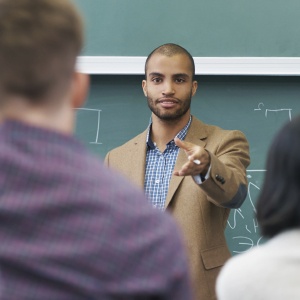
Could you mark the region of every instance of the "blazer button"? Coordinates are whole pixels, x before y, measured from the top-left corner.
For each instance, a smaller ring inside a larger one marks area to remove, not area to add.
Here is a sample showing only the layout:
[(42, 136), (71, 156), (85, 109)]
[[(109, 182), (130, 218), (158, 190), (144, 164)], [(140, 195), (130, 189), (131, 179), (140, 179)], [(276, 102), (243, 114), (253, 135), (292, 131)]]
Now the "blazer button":
[(218, 181), (222, 184), (226, 183), (225, 182), (225, 180), (221, 175), (217, 174), (216, 173), (216, 177), (215, 175), (217, 181)]

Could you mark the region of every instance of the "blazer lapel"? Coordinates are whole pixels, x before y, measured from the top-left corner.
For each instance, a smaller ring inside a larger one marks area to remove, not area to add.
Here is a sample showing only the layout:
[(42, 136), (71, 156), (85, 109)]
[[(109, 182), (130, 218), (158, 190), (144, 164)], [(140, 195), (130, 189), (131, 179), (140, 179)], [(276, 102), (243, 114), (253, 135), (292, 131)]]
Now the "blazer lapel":
[[(205, 125), (194, 117), (193, 116), (192, 122), (189, 129), (185, 139), (185, 141), (198, 145), (205, 147), (206, 143), (204, 140), (207, 136), (207, 135), (202, 125)], [(186, 176), (176, 176), (172, 175), (169, 186), (169, 188), (165, 204), (165, 207), (167, 207), (171, 201), (180, 184), (184, 178)], [(182, 166), (184, 164), (187, 162), (187, 155), (186, 155), (184, 150), (180, 149), (178, 155), (175, 165), (174, 170), (179, 170)]]
[[(169, 185), (169, 189), (167, 195), (165, 203), (165, 207), (167, 207), (169, 204), (173, 196), (184, 177), (185, 176), (176, 176), (172, 175), (171, 178)], [(174, 170), (176, 170), (180, 169), (183, 164), (188, 160), (184, 151), (180, 149), (178, 155), (174, 168)]]
[(132, 171), (130, 177), (134, 183), (138, 185), (140, 188), (144, 189), (145, 172), (146, 152), (146, 139), (147, 131), (145, 131), (134, 140), (132, 146), (130, 150), (130, 156), (129, 160), (130, 164), (130, 167)]

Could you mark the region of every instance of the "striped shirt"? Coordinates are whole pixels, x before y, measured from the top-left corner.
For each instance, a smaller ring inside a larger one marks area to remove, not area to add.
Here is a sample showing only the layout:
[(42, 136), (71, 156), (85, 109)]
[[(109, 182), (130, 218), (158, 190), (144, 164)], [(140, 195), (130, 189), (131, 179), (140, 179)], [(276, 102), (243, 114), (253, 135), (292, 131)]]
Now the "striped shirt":
[[(165, 206), (165, 202), (167, 195), (170, 181), (175, 164), (179, 151), (179, 147), (175, 145), (174, 139), (167, 143), (166, 148), (163, 153), (162, 153), (151, 139), (151, 135), (152, 121), (149, 126), (146, 143), (147, 145), (146, 163), (146, 167), (144, 187), (145, 193), (149, 200), (155, 208), (160, 210), (164, 210)], [(188, 130), (191, 123), (191, 116), (189, 120), (183, 129), (175, 136), (184, 141)]]

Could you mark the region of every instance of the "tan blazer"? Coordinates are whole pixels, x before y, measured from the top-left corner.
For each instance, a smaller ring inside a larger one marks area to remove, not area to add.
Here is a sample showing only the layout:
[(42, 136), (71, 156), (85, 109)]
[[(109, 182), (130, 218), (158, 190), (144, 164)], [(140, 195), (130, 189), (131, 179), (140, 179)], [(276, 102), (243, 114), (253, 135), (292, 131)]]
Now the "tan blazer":
[[(226, 243), (224, 232), (230, 210), (225, 207), (240, 207), (247, 195), (247, 186), (246, 169), (250, 162), (248, 142), (242, 132), (235, 130), (224, 130), (216, 126), (208, 125), (193, 117), (185, 141), (200, 145), (210, 152), (211, 160), (211, 169), (210, 176), (202, 185), (197, 185), (191, 176), (177, 177), (172, 175), (165, 205), (167, 210), (171, 212), (182, 231), (186, 245), (191, 269), (191, 275), (196, 296), (195, 299), (204, 300), (215, 299), (215, 282), (221, 267), (230, 256), (230, 252)], [(138, 186), (144, 188), (147, 130), (119, 147), (114, 149), (106, 155), (105, 161), (108, 166), (117, 169)], [(174, 169), (179, 169), (187, 160), (186, 154), (180, 149)]]

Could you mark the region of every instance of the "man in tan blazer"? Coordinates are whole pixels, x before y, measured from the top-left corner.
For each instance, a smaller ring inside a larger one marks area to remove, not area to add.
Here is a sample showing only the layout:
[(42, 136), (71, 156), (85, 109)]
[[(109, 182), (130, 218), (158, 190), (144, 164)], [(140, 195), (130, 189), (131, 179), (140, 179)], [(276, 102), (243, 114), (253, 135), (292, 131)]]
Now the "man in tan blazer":
[(152, 112), (150, 125), (145, 131), (123, 145), (109, 152), (105, 159), (108, 166), (117, 169), (133, 182), (144, 189), (149, 200), (156, 208), (170, 212), (180, 226), (185, 240), (191, 271), (195, 295), (195, 299), (207, 300), (215, 299), (215, 282), (221, 267), (230, 256), (224, 233), (230, 209), (240, 207), (247, 196), (247, 188), (246, 169), (250, 162), (248, 142), (242, 132), (235, 130), (224, 130), (219, 127), (205, 124), (190, 114), (190, 106), (191, 100), (197, 89), (197, 83), (194, 79), (195, 69), (193, 57), (183, 48), (175, 44), (165, 44), (153, 50), (146, 60), (145, 70), (146, 76), (142, 83), (144, 93), (147, 98), (149, 107)]

